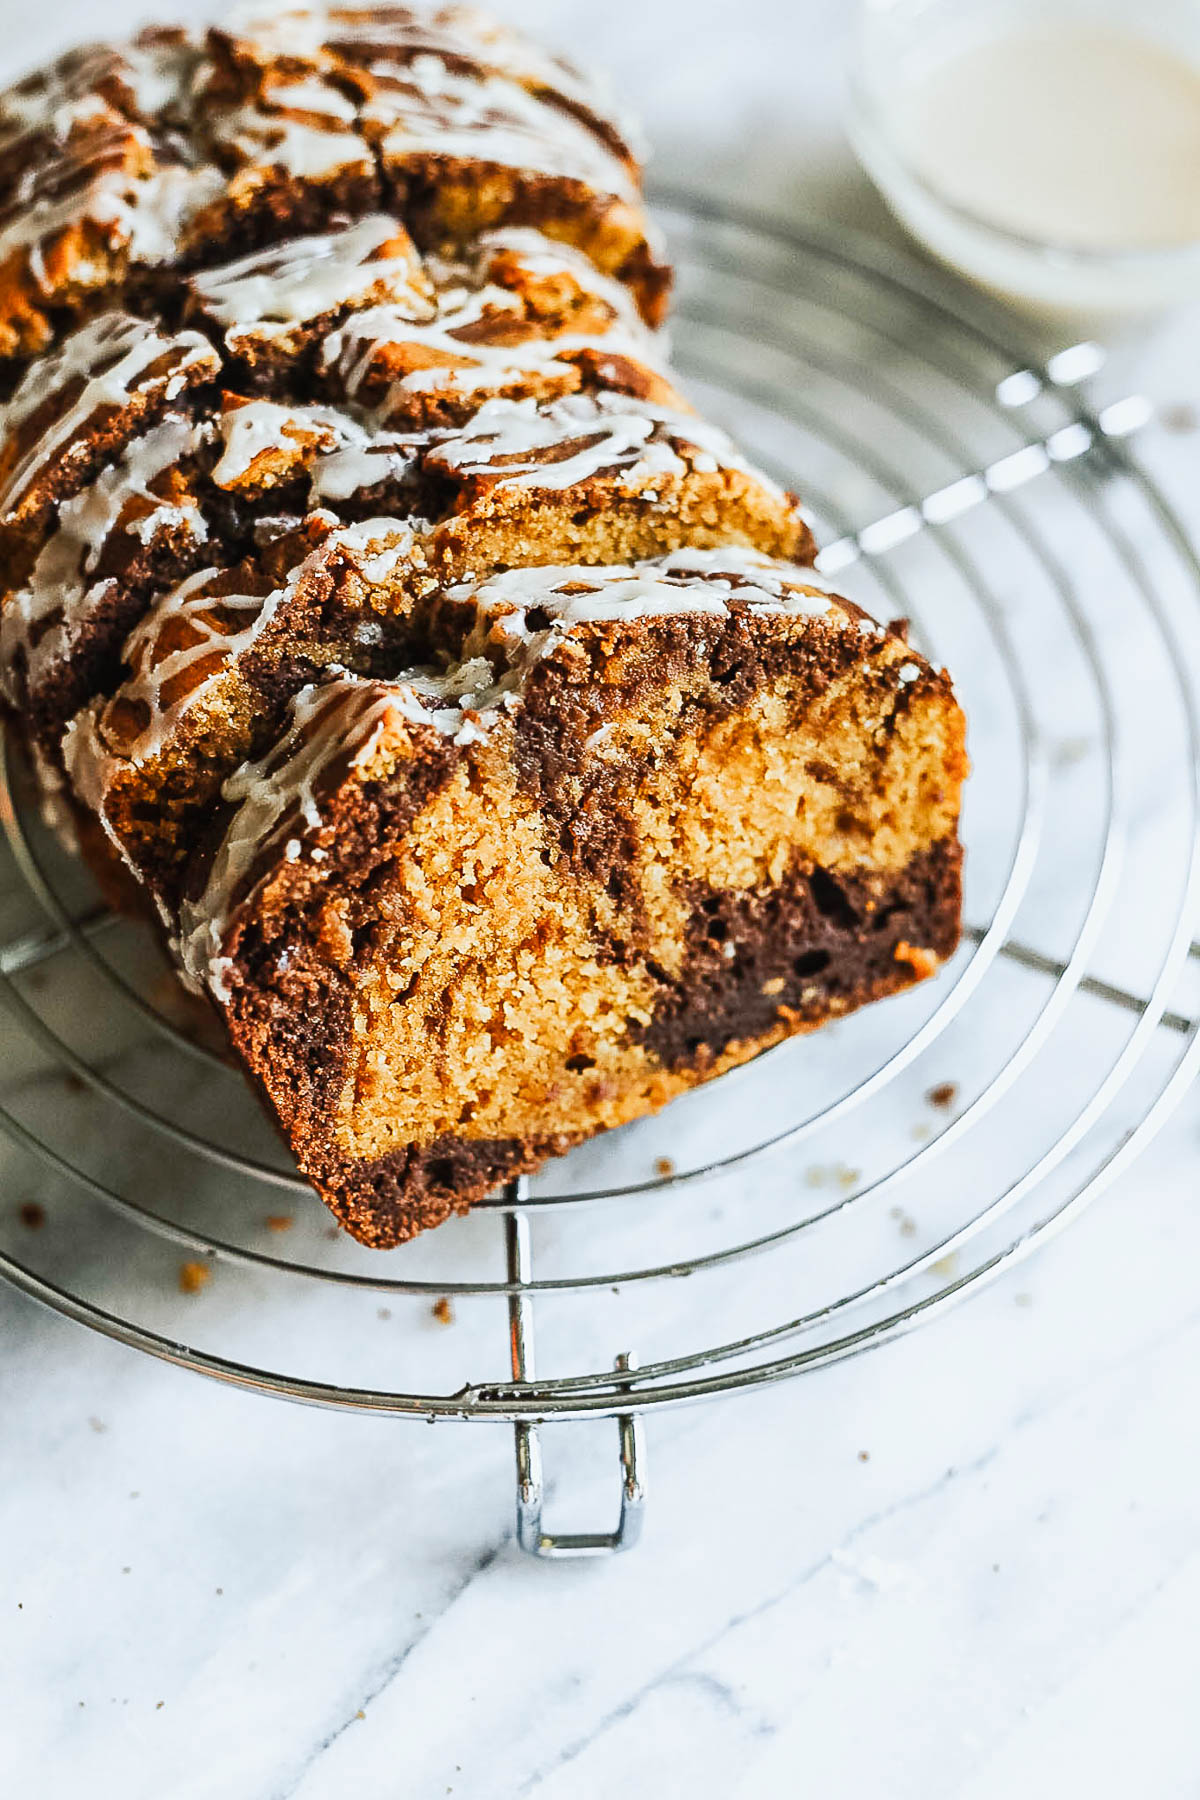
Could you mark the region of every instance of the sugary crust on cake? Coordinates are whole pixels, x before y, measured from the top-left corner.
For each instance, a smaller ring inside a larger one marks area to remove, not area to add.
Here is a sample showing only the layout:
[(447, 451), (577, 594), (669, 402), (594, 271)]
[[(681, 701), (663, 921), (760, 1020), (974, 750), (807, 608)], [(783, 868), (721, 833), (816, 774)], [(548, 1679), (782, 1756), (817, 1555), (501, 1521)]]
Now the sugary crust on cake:
[(221, 842), (196, 855), (180, 924), (184, 960), (225, 1009), (233, 1038), (291, 1135), (302, 1165), (349, 1228), (369, 1243), (394, 1243), (594, 1131), (631, 1119), (790, 1034), (917, 980), (955, 947), (960, 859), (954, 829), (964, 764), (961, 719), (946, 683), (897, 639), (790, 571), (734, 551), (686, 555), (633, 571), (531, 571), (522, 604), (519, 573), (446, 595), (441, 627), (457, 612), (466, 665), (386, 683), (343, 677), (305, 691), (277, 748), (226, 784), (230, 813)]

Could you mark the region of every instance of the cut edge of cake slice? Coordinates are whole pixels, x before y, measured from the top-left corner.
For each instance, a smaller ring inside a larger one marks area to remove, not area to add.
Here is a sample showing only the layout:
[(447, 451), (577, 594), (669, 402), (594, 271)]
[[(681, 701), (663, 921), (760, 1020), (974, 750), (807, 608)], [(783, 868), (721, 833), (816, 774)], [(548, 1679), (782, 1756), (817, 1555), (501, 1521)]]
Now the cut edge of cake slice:
[(768, 1047), (931, 975), (958, 943), (961, 865), (956, 819), (966, 766), (962, 717), (945, 676), (851, 605), (806, 584), (803, 571), (738, 550), (687, 552), (633, 569), (520, 570), (440, 597), (457, 619), (464, 664), (380, 681), (340, 674), (304, 690), (276, 747), (226, 782), (224, 827), (194, 857), (179, 925), (183, 965), (215, 997), (240, 1056), (267, 1096), (308, 1176), (348, 1230), (370, 1245), (396, 1244), (596, 1132), (635, 1119)]

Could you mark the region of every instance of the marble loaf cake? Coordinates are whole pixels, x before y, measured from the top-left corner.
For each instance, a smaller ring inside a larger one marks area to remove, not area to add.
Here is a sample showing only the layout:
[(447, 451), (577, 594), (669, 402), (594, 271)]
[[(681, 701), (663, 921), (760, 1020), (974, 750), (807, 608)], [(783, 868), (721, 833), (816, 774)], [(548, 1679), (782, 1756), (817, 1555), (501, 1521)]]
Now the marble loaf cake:
[(107, 884), (148, 897), (189, 983), (208, 994), (305, 1173), (348, 1230), (368, 1245), (395, 1245), (596, 1132), (633, 1120), (781, 1040), (929, 976), (958, 942), (964, 726), (946, 675), (808, 573), (816, 549), (799, 505), (690, 408), (672, 376), (660, 331), (671, 278), (645, 214), (631, 137), (577, 72), (470, 9), (336, 8), (239, 16), (204, 36), (150, 30), (126, 47), (81, 49), (0, 96), (0, 688), (48, 799)]

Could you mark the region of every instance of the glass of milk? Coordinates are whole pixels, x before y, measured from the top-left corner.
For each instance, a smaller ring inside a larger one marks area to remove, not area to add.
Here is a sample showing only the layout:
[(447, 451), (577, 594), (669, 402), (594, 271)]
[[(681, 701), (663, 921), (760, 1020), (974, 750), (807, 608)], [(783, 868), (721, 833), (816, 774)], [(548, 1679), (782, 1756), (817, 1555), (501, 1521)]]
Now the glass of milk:
[(1130, 317), (1200, 298), (1200, 0), (861, 0), (852, 70), (851, 134), (861, 160), (899, 219), (935, 254), (989, 290), (1050, 316)]

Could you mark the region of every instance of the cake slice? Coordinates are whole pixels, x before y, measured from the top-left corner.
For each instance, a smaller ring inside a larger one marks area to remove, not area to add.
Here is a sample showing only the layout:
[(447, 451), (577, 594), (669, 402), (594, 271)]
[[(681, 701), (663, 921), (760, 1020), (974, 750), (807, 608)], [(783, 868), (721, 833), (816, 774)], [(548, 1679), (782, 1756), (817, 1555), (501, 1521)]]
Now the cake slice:
[(143, 430), (190, 390), (215, 378), (221, 361), (206, 338), (196, 331), (169, 332), (153, 323), (116, 310), (104, 313), (72, 333), (55, 352), (32, 365), (0, 412), (0, 547), (8, 580), (31, 560), (62, 502), (77, 494)]
[(124, 678), (113, 694), (94, 698), (71, 722), (62, 741), (63, 760), (75, 797), (98, 818), (123, 860), (162, 905), (171, 902), (189, 848), (220, 793), (222, 781), (241, 758), (269, 739), (290, 696), (324, 668), (349, 660), (368, 667), (381, 647), (406, 642), (406, 593), (397, 607), (395, 633), (389, 635), (377, 618), (363, 627), (365, 596), (384, 558), (401, 565), (415, 535), (405, 523), (383, 519), (336, 530), (328, 519), (316, 517), (287, 531), (232, 567), (201, 567), (158, 600), (129, 636), (122, 651)]
[(571, 114), (500, 75), (481, 79), (455, 72), (444, 63), (422, 58), (394, 72), (373, 66), (361, 120), (377, 147), (390, 193), (419, 242), (432, 249), (466, 246), (482, 232), (502, 225), (530, 225), (578, 246), (604, 271), (630, 286), (648, 323), (658, 325), (665, 315), (671, 278), (644, 213), (638, 184), (602, 138)]
[(380, 424), (402, 427), (464, 422), (489, 398), (551, 399), (581, 390), (623, 392), (665, 407), (684, 408), (666, 369), (662, 337), (645, 326), (626, 287), (599, 272), (582, 253), (531, 228), (513, 227), (484, 233), (468, 255), (450, 260), (430, 257), (425, 264), (435, 293), (432, 310), (392, 304), (353, 310), (321, 345), (318, 368), (329, 393), (368, 408)]
[(198, 85), (198, 106), (192, 139), (227, 176), (195, 222), (193, 261), (210, 261), (333, 226), (339, 221), (377, 211), (385, 198), (375, 154), (359, 125), (359, 99), (341, 85), (314, 76), (296, 81), (274, 69), (244, 89), (217, 58)]
[[(462, 425), (428, 433), (420, 458), (420, 477), (427, 486), (444, 483), (453, 491), (452, 515), (446, 518), (434, 567), (447, 574), (525, 564), (628, 562), (683, 545), (747, 544), (766, 553), (807, 561), (815, 554), (815, 544), (800, 503), (742, 456), (724, 432), (693, 415), (623, 394), (602, 391), (549, 401), (490, 399)], [(335, 502), (348, 474), (357, 480), (365, 471), (355, 455), (344, 465), (334, 455), (314, 473), (314, 498)]]
[(284, 1127), (302, 1168), (350, 1232), (372, 1246), (397, 1244), (595, 1132), (636, 1118), (790, 1035), (928, 976), (957, 944), (960, 894), (959, 799), (965, 768), (963, 722), (946, 678), (852, 606), (806, 585), (801, 572), (744, 550), (688, 551), (633, 568), (525, 569), (440, 594), (435, 610), (464, 662), (379, 681), (337, 674), (298, 695), (279, 743), (226, 782), (224, 822), (193, 858), (178, 930), (182, 963), (222, 1009), (234, 1045)]
[(119, 684), (122, 645), (158, 593), (177, 584), (215, 550), (203, 502), (198, 462), (206, 441), (206, 424), (184, 413), (170, 412), (128, 443), (92, 484), (60, 505), (55, 527), (22, 584), (4, 594), (0, 615), (0, 689), (48, 766), (56, 763), (62, 734), (73, 715), (94, 695)]
[(298, 394), (317, 388), (333, 402), (358, 408), (380, 426), (411, 429), (464, 422), (490, 397), (548, 399), (585, 389), (629, 393), (661, 405), (685, 408), (665, 370), (661, 338), (644, 325), (628, 289), (600, 272), (579, 250), (519, 226), (487, 234), (462, 258), (420, 257), (403, 227), (387, 214), (372, 214), (345, 228), (288, 240), (188, 277), (188, 317), (221, 341), (231, 382), (265, 394)]
[[(425, 251), (468, 247), (480, 232), (502, 225), (531, 225), (580, 247), (602, 268), (630, 285), (648, 322), (661, 323), (671, 282), (642, 209), (639, 166), (625, 130), (579, 73), (469, 8), (448, 7), (432, 15), (402, 6), (294, 8), (279, 14), (251, 9), (242, 23), (218, 28), (210, 34), (215, 66), (209, 98), (235, 104), (233, 136), (219, 116), (208, 127), (245, 159), (246, 173), (269, 185), (271, 168), (296, 182), (324, 162), (320, 124), (325, 117), (366, 137), (378, 158), (388, 201)], [(282, 107), (313, 109), (307, 128), (266, 152), (256, 149)]]
[(149, 31), (122, 48), (88, 45), (0, 94), (0, 360), (40, 352), (52, 341), (62, 319), (72, 317), (106, 291), (121, 286), (134, 268), (159, 266), (172, 260), (189, 219), (224, 185), (220, 173), (193, 154), (186, 132), (189, 88), (199, 62), (199, 47), (180, 30)]
[(320, 342), (356, 310), (390, 305), (402, 315), (417, 319), (433, 316), (434, 290), (411, 238), (395, 218), (376, 212), (338, 230), (294, 238), (192, 275), (187, 281), (191, 315), (220, 336), (232, 370), (260, 388), (301, 381), (310, 373)]
[[(196, 829), (232, 768), (270, 743), (288, 699), (321, 669), (335, 664), (374, 673), (381, 657), (420, 653), (434, 588), (535, 556), (544, 564), (597, 563), (732, 540), (808, 555), (812, 540), (796, 502), (744, 463), (724, 436), (695, 418), (613, 396), (576, 396), (538, 408), (534, 403), (491, 402), (463, 429), (374, 438), (334, 409), (290, 408), (265, 400), (237, 407), (217, 421), (220, 453), (211, 483), (285, 507), (276, 533), (231, 566), (205, 566), (154, 599), (119, 654), (124, 674), (117, 688), (97, 692), (70, 725), (62, 750), (74, 790), (98, 815), (124, 857), (157, 897), (170, 904)], [(287, 506), (298, 502), (307, 517), (289, 520)]]

